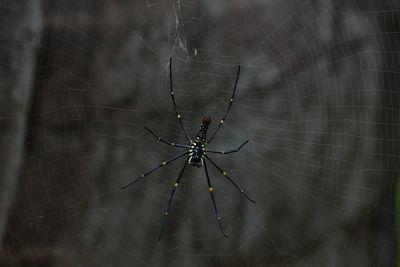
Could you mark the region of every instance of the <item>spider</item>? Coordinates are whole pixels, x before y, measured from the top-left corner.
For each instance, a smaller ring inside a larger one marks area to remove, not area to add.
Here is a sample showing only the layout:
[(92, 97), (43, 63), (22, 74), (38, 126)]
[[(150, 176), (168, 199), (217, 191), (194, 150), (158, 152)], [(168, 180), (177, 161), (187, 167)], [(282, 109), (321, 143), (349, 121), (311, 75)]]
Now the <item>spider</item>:
[(182, 118), (177, 107), (175, 99), (175, 93), (173, 88), (172, 75), (172, 58), (170, 58), (169, 67), (170, 93), (177, 118), (184, 134), (188, 142), (188, 145), (179, 144), (167, 141), (158, 136), (148, 128), (144, 127), (147, 131), (159, 141), (173, 147), (182, 148), (186, 149), (186, 151), (176, 156), (161, 163), (149, 170), (145, 172), (136, 179), (121, 188), (123, 190), (133, 185), (158, 169), (182, 157), (186, 156), (185, 161), (176, 181), (173, 185), (171, 194), (165, 211), (164, 212), (164, 218), (159, 235), (158, 239), (160, 242), (170, 210), (173, 197), (177, 188), (179, 187), (182, 176), (187, 165), (199, 167), (204, 167), (206, 177), (209, 191), (214, 209), (215, 215), (220, 229), (225, 238), (229, 237), (225, 233), (221, 221), (221, 217), (218, 211), (214, 195), (214, 190), (211, 183), (207, 167), (207, 161), (209, 161), (226, 179), (230, 181), (235, 188), (248, 200), (253, 203), (256, 203), (249, 196), (245, 194), (243, 189), (237, 185), (224, 169), (218, 166), (207, 154), (212, 153), (227, 155), (228, 154), (237, 152), (250, 141), (247, 140), (235, 149), (224, 151), (210, 150), (206, 148), (211, 142), (221, 127), (224, 123), (234, 101), (234, 97), (240, 73), (240, 65), (238, 68), (236, 79), (231, 97), (225, 114), (214, 131), (210, 138), (206, 142), (207, 131), (211, 121), (211, 117), (204, 117), (202, 120), (199, 132), (194, 140), (189, 137), (182, 122)]

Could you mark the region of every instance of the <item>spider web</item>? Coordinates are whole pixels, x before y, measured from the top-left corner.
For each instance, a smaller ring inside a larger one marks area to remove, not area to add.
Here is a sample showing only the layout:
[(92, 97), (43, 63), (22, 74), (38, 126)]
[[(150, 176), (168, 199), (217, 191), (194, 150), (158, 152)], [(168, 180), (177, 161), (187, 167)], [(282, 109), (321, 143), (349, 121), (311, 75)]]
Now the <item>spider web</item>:
[[(1, 264), (13, 266), (367, 266), (394, 266), (396, 253), (395, 222), (395, 195), (399, 164), (399, 114), (398, 67), (399, 5), (397, 1), (269, 0), (235, 1), (159, 0), (137, 1), (45, 1), (1, 2), (2, 74), (1, 80), (5, 88), (1, 93), (2, 148), (1, 209), (0, 232), (2, 236)], [(212, 165), (207, 164), (225, 231), (230, 237), (225, 239), (218, 228), (203, 168), (187, 167), (174, 198), (162, 240), (157, 240), (172, 187), (183, 164), (184, 158), (167, 165), (126, 190), (120, 188), (156, 165), (183, 152), (182, 148), (173, 148), (159, 142), (142, 127), (147, 127), (166, 140), (186, 145), (186, 140), (175, 116), (169, 93), (169, 61), (171, 57), (174, 88), (177, 103), (189, 136), (195, 137), (204, 116), (212, 116), (210, 135), (226, 111), (235, 81), (238, 64), (242, 68), (234, 103), (226, 121), (209, 147), (216, 150), (234, 149), (248, 139), (249, 143), (237, 153), (227, 155), (209, 154), (257, 203), (250, 203)]]

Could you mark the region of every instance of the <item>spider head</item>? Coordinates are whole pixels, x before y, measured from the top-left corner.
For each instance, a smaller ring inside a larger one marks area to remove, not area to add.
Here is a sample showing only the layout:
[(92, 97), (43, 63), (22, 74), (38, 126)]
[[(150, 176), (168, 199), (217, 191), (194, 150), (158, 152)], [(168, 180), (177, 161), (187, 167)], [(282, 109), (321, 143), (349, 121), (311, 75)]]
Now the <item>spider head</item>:
[(192, 153), (189, 158), (188, 163), (193, 166), (195, 166), (199, 168), (203, 165), (203, 157), (198, 155), (197, 153), (194, 154)]
[(189, 151), (189, 158), (188, 162), (190, 165), (199, 167), (203, 166), (203, 160), (206, 149), (205, 150), (205, 145), (201, 140), (197, 138), (198, 139), (194, 142), (193, 142), (191, 147)]

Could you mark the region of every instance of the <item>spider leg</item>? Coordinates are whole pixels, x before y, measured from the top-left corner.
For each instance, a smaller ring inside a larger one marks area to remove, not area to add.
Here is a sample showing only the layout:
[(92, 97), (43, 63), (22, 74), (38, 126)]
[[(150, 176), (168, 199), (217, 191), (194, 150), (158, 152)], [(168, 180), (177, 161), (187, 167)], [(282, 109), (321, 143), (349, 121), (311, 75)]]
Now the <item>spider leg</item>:
[(170, 92), (174, 108), (176, 113), (176, 117), (178, 120), (185, 135), (188, 141), (191, 142), (191, 140), (188, 136), (183, 124), (182, 119), (181, 121), (182, 117), (179, 113), (179, 111), (176, 104), (175, 97), (174, 98), (175, 93), (173, 89), (172, 72), (172, 58), (170, 58), (169, 71), (170, 69)]
[(240, 66), (238, 66), (238, 70), (236, 79), (234, 87), (231, 98), (230, 98), (227, 110), (224, 116), (219, 122), (219, 124), (214, 132), (211, 136), (207, 143), (209, 144), (217, 133), (222, 125), (225, 121), (228, 114), (230, 110), (234, 100), (234, 97), (238, 81), (240, 73)]
[(226, 154), (234, 153), (239, 151), (243, 146), (249, 142), (249, 140), (247, 140), (237, 148), (232, 150), (227, 151), (223, 151), (209, 150), (207, 149), (206, 151), (211, 153)]
[(178, 144), (171, 142), (169, 142), (159, 137), (152, 131), (149, 128), (145, 127), (144, 127), (147, 131), (151, 133), (156, 139), (157, 137), (157, 140), (171, 146), (185, 148), (190, 148), (190, 147), (186, 145)]
[(220, 229), (225, 238), (229, 237), (225, 234), (225, 233), (222, 226), (221, 222), (221, 218), (218, 212), (218, 211), (214, 197), (213, 193), (213, 189), (211, 184), (208, 172), (206, 163), (207, 162), (203, 161), (205, 172), (207, 179), (210, 195), (211, 196), (214, 209), (216, 218)]
[(186, 167), (188, 162), (186, 159), (185, 162), (174, 185), (168, 202), (166, 210), (164, 212), (164, 218), (159, 235), (159, 241), (160, 241), (163, 234), (165, 225), (167, 221), (167, 216), (168, 216), (172, 201), (174, 195), (177, 188), (180, 184), (179, 183)]
[(163, 166), (165, 166), (169, 163), (178, 159), (189, 153), (190, 152), (185, 152), (181, 154), (163, 162), (159, 164), (155, 167), (149, 170), (144, 173), (138, 178), (134, 180), (128, 184), (124, 186), (121, 188), (122, 190), (125, 189), (130, 186), (134, 184), (145, 177), (146, 176), (150, 174), (156, 170)]
[(250, 198), (250, 197), (245, 194), (243, 189), (242, 189), (229, 177), (227, 172), (222, 170), (211, 158), (206, 155), (205, 156), (211, 163), (212, 164), (220, 171), (222, 175), (230, 181), (238, 191), (250, 201), (254, 203), (256, 203), (255, 201)]

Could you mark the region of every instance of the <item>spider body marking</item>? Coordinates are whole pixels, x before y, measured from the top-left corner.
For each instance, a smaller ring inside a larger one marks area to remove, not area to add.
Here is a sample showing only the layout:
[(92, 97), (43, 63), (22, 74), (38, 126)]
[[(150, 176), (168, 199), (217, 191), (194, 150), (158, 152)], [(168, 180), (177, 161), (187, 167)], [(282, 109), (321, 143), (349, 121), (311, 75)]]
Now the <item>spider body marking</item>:
[(187, 165), (195, 166), (199, 168), (204, 167), (205, 174), (208, 187), (214, 210), (215, 216), (222, 234), (226, 237), (228, 237), (225, 233), (221, 222), (221, 218), (216, 203), (214, 193), (215, 190), (212, 186), (207, 166), (207, 162), (211, 163), (222, 175), (225, 178), (248, 200), (253, 203), (255, 203), (233, 179), (229, 176), (227, 171), (224, 170), (209, 157), (208, 153), (221, 154), (225, 155), (237, 152), (250, 141), (248, 139), (238, 147), (227, 151), (213, 150), (206, 149), (224, 123), (234, 101), (234, 97), (240, 73), (240, 67), (239, 65), (233, 91), (225, 114), (212, 134), (208, 141), (206, 139), (209, 126), (211, 122), (211, 117), (204, 117), (201, 124), (200, 129), (195, 139), (191, 140), (188, 136), (182, 121), (182, 115), (180, 114), (175, 101), (175, 93), (173, 89), (172, 76), (172, 58), (170, 58), (169, 70), (170, 84), (170, 93), (175, 112), (183, 133), (189, 143), (188, 145), (174, 143), (165, 140), (157, 135), (147, 127), (144, 128), (159, 141), (173, 147), (182, 148), (186, 149), (186, 151), (172, 158), (162, 162), (144, 173), (134, 180), (122, 187), (123, 190), (133, 185), (158, 169), (174, 161), (186, 156), (183, 166), (176, 181), (172, 186), (172, 190), (166, 209), (163, 213), (165, 215), (158, 238), (160, 241), (163, 234), (165, 225), (169, 214), (173, 197), (180, 184), (180, 182)]

